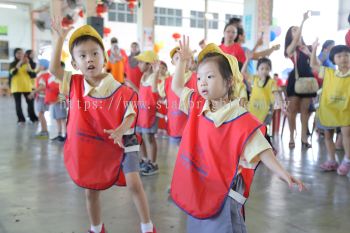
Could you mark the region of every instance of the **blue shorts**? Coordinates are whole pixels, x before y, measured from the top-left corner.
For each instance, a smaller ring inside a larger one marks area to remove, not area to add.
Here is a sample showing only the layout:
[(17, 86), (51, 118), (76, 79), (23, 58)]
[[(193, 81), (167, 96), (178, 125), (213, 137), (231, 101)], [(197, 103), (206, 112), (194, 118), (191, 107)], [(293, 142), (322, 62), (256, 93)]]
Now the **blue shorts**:
[(45, 112), (49, 110), (49, 105), (45, 104), (45, 98), (43, 97), (37, 97), (35, 100), (35, 109), (37, 113), (41, 112)]
[(67, 111), (66, 102), (57, 102), (59, 103), (52, 104), (50, 107), (52, 118), (56, 120), (66, 119), (67, 117)]
[(124, 174), (130, 173), (133, 172), (139, 172), (139, 159), (138, 152), (128, 152), (130, 153), (125, 153), (125, 157), (123, 162), (122, 163), (122, 167)]
[(137, 125), (136, 130), (137, 133), (146, 134), (153, 134), (157, 133), (158, 127), (159, 118), (157, 116), (156, 119), (151, 128), (146, 128), (138, 127)]

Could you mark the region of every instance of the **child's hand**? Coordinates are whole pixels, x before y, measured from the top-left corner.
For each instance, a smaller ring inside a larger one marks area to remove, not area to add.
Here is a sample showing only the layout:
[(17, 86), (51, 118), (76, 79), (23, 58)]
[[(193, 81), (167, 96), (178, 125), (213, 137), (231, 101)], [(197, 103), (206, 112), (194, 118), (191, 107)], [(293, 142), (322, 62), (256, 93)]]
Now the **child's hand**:
[(53, 30), (53, 32), (56, 37), (63, 38), (63, 39), (66, 38), (67, 34), (69, 33), (69, 31), (73, 29), (73, 26), (67, 27), (69, 28), (63, 28), (61, 23), (62, 19), (63, 18), (53, 17), (55, 18), (51, 19), (51, 26)]
[(191, 60), (193, 53), (189, 46), (189, 37), (187, 36), (183, 36), (183, 39), (179, 41), (179, 47), (180, 47), (178, 52), (180, 56), (180, 60), (185, 61)]
[(160, 61), (158, 60), (159, 61), (155, 61), (151, 64), (153, 72), (157, 73), (158, 72), (159, 72), (160, 65)]
[(303, 21), (306, 21), (309, 17), (309, 11), (306, 11), (303, 16)]
[(122, 138), (124, 133), (120, 130), (120, 127), (116, 129), (112, 129), (106, 130), (105, 128), (104, 132), (110, 135), (109, 138), (109, 139), (113, 139), (114, 140), (114, 144), (118, 144), (121, 148), (125, 148), (122, 142)]
[(304, 190), (307, 190), (305, 186), (302, 181), (301, 181), (290, 175), (289, 175), (288, 179), (286, 181), (288, 184), (290, 189), (294, 188), (293, 187), (293, 185), (297, 185), (298, 187), (298, 189), (300, 192)]
[(28, 96), (29, 99), (34, 99), (35, 95), (34, 91), (33, 93), (32, 91)]
[(317, 39), (313, 42), (312, 47), (313, 51), (315, 48), (316, 50), (319, 45), (318, 38), (315, 38)]
[(276, 44), (278, 45), (273, 45), (271, 48), (275, 51), (280, 49), (280, 44)]

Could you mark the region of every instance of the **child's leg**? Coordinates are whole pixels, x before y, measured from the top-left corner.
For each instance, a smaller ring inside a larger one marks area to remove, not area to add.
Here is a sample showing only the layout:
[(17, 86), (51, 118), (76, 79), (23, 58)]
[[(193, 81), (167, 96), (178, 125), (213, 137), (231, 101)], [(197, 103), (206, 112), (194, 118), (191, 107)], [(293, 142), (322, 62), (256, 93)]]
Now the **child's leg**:
[(155, 138), (155, 134), (148, 134), (150, 153), (148, 154), (149, 156), (149, 160), (154, 164), (156, 164), (157, 158), (157, 143)]
[(66, 119), (60, 119), (62, 132), (62, 136), (66, 134)]
[(338, 168), (337, 173), (340, 175), (347, 175), (350, 171), (350, 126), (346, 126), (348, 127), (343, 127), (342, 126), (341, 131), (343, 138), (343, 144), (345, 153), (344, 158), (341, 164)]
[(334, 134), (334, 130), (326, 130), (324, 131), (325, 135), (325, 142), (328, 154), (328, 160), (331, 161), (335, 161), (335, 145), (333, 139)]
[(342, 134), (341, 132), (337, 132), (336, 143), (335, 143), (337, 151), (338, 150), (342, 150), (343, 148), (343, 143)]
[(89, 217), (91, 225), (96, 226), (100, 225), (101, 223), (101, 210), (100, 195), (100, 191), (87, 189), (85, 190), (86, 200), (86, 204)]
[(47, 126), (47, 124), (44, 114), (46, 112), (40, 111), (38, 115), (38, 116), (40, 123), (41, 127), (41, 131), (46, 132), (48, 131)]
[(62, 129), (61, 120), (60, 119), (56, 119), (57, 128), (58, 134), (58, 136), (62, 135)]
[(138, 172), (131, 172), (126, 174), (125, 174), (127, 186), (129, 191), (130, 191), (133, 201), (135, 205), (141, 221), (141, 223), (149, 223), (150, 221), (150, 214), (149, 210), (148, 201), (142, 185), (142, 183)]
[(299, 107), (299, 103), (300, 101), (298, 97), (294, 96), (288, 98), (289, 103), (288, 106), (288, 123), (290, 131), (290, 142), (289, 146), (292, 148), (294, 148), (294, 134), (296, 126), (296, 117)]
[(350, 126), (346, 126), (348, 127), (342, 127), (341, 129), (341, 133), (343, 137), (343, 145), (345, 153), (345, 159), (346, 157), (349, 161), (350, 159)]
[(147, 135), (143, 133), (142, 134), (142, 138), (143, 142), (141, 143), (140, 148), (142, 160), (146, 161), (146, 163), (148, 159), (146, 158), (148, 157), (147, 154), (147, 145), (145, 145), (149, 142), (147, 142), (148, 140)]

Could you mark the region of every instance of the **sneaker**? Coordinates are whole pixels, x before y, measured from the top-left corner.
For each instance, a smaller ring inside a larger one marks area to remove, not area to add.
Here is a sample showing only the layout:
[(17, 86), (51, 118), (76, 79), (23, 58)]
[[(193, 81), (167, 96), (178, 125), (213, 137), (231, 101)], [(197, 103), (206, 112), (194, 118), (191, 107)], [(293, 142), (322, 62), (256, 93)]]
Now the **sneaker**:
[(141, 175), (145, 176), (149, 176), (159, 173), (159, 169), (157, 164), (154, 164), (150, 162), (147, 165), (147, 169), (145, 171), (141, 172)]
[(17, 121), (17, 126), (21, 127), (25, 126), (25, 121), (19, 121), (18, 123)]
[(156, 233), (156, 229), (153, 225), (153, 228), (152, 232), (145, 232), (148, 233)]
[[(102, 229), (100, 233), (107, 233), (106, 229), (105, 231), (104, 223), (102, 226)], [(97, 233), (95, 232), (94, 232), (90, 230), (89, 229), (88, 233)]]
[(144, 160), (142, 159), (139, 164), (140, 168), (140, 172), (143, 172), (147, 170), (148, 169), (148, 165), (147, 167), (148, 163)]
[(341, 164), (338, 168), (337, 171), (338, 175), (345, 176), (349, 173), (350, 169), (350, 162), (348, 162), (344, 161), (344, 158)]
[(338, 167), (338, 163), (335, 161), (329, 161), (329, 160), (325, 162), (320, 165), (320, 167), (323, 171), (327, 172), (332, 171), (336, 171)]
[(39, 132), (34, 136), (38, 139), (48, 139), (49, 138), (49, 134), (48, 131), (41, 131)]
[(56, 137), (51, 139), (52, 141), (56, 141), (63, 142), (65, 141), (65, 137), (64, 137), (60, 135), (59, 135)]

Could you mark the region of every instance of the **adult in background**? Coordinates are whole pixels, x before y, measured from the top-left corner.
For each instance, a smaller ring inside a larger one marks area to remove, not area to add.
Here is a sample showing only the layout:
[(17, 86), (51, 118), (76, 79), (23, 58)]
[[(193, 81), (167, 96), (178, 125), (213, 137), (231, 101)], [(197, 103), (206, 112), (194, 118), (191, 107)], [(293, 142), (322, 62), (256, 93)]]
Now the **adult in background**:
[[(350, 29), (349, 29), (345, 37), (345, 42), (348, 47), (350, 47)], [(349, 13), (348, 20), (349, 26), (350, 24), (350, 15)]]
[(106, 65), (106, 71), (112, 74), (115, 80), (116, 80), (121, 83), (124, 83), (125, 67), (127, 60), (127, 56), (125, 50), (121, 49), (118, 44), (118, 39), (114, 37), (111, 40), (111, 49), (107, 51), (108, 57), (109, 57), (108, 61)]
[(308, 18), (308, 12), (305, 12), (300, 27), (295, 26), (291, 26), (288, 30), (285, 39), (285, 48), (284, 53), (285, 57), (290, 58), (294, 65), (293, 70), (289, 74), (287, 85), (287, 94), (289, 103), (288, 106), (288, 119), (290, 131), (290, 135), (289, 148), (295, 148), (294, 133), (296, 126), (296, 115), (300, 110), (301, 116), (301, 124), (302, 128), (301, 133), (301, 142), (303, 148), (311, 148), (311, 145), (308, 141), (308, 137), (307, 133), (308, 129), (308, 122), (310, 114), (309, 110), (312, 98), (316, 96), (316, 93), (299, 94), (295, 92), (296, 74), (301, 78), (304, 77), (314, 77), (312, 70), (309, 63), (311, 53), (310, 49), (306, 45), (302, 37), (302, 31), (304, 23)]
[(21, 103), (21, 99), (22, 95), (24, 96), (28, 106), (28, 115), (32, 123), (39, 121), (37, 117), (34, 110), (34, 100), (29, 97), (33, 87), (31, 78), (29, 74), (31, 70), (28, 56), (26, 56), (21, 48), (16, 48), (14, 51), (14, 61), (10, 65), (10, 69), (9, 71), (11, 79), (11, 92), (14, 97), (16, 109), (16, 113), (18, 118), (18, 125), (23, 125), (25, 122), (25, 118), (23, 114)]
[(132, 87), (135, 91), (138, 91), (140, 85), (140, 81), (142, 76), (142, 72), (140, 70), (138, 66), (138, 61), (134, 57), (140, 54), (140, 48), (138, 43), (136, 42), (132, 42), (131, 45), (130, 55), (128, 56), (126, 68), (126, 77), (125, 82), (128, 86)]

